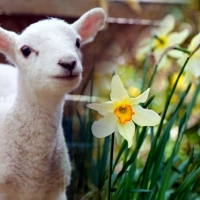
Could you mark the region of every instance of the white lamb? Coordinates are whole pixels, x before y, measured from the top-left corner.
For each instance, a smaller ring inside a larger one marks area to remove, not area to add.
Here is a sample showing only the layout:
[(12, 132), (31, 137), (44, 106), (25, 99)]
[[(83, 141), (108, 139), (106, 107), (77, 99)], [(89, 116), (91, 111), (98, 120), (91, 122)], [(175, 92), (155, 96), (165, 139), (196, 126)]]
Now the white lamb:
[(0, 200), (66, 200), (65, 190), (70, 181), (71, 167), (61, 125), (64, 101), (64, 96), (78, 86), (81, 80), (82, 69), (80, 47), (88, 42), (92, 41), (96, 34), (103, 26), (105, 19), (105, 12), (100, 8), (96, 8), (87, 12), (78, 20), (74, 23), (70, 25), (62, 20), (51, 18), (32, 24), (19, 35), (13, 32), (0, 28), (0, 50), (15, 67), (7, 65), (0, 65)]

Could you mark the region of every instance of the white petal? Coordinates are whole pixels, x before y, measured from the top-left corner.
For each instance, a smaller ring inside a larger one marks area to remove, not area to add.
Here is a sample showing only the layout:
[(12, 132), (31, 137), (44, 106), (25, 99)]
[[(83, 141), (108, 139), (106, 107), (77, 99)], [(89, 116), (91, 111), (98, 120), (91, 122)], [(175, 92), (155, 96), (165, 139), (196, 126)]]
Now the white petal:
[(166, 15), (162, 21), (161, 21), (160, 25), (161, 27), (159, 28), (159, 32), (162, 34), (167, 34), (173, 30), (175, 25), (175, 20), (173, 16), (171, 15), (167, 15), (167, 17)]
[(117, 123), (118, 130), (119, 132), (122, 136), (122, 138), (123, 136), (125, 140), (126, 139), (128, 143), (128, 148), (130, 148), (132, 144), (133, 140), (133, 138), (135, 131), (135, 126), (133, 122), (132, 121), (128, 121), (130, 122), (127, 122), (124, 124)]
[(164, 55), (160, 61), (158, 66), (158, 70), (165, 68), (167, 68), (171, 66), (171, 62), (168, 56), (166, 55)]
[(127, 92), (124, 87), (118, 75), (117, 74), (113, 76), (111, 83), (111, 92), (110, 97), (112, 101), (123, 101), (124, 99), (129, 97)]
[(160, 121), (160, 117), (157, 113), (152, 110), (142, 108), (141, 106), (137, 105), (138, 106), (133, 106), (133, 112), (135, 113), (132, 118), (133, 121), (140, 126), (153, 126), (157, 125)]
[(171, 33), (168, 37), (169, 42), (168, 46), (171, 46), (180, 44), (184, 42), (185, 40), (189, 35), (189, 30), (186, 29), (180, 32), (175, 32)]
[(190, 45), (189, 46), (189, 50), (191, 50), (191, 51), (195, 49), (198, 45), (200, 42), (200, 33), (196, 34), (198, 35), (195, 35), (191, 41)]
[(117, 122), (117, 119), (115, 115), (109, 114), (111, 115), (108, 115), (100, 119), (99, 120), (94, 122), (92, 126), (92, 131), (93, 135), (97, 137), (98, 138), (102, 138), (107, 136), (115, 132), (117, 125), (116, 126)]
[(147, 89), (147, 90), (137, 97), (135, 98), (130, 98), (129, 100), (131, 105), (136, 105), (140, 103), (144, 103), (147, 99), (149, 94), (150, 88)]
[[(185, 82), (189, 82), (192, 81), (192, 78), (195, 78), (193, 77), (198, 78), (200, 75), (200, 59), (198, 59), (198, 56), (196, 59), (195, 55), (193, 55), (188, 62), (185, 69), (186, 73), (185, 76), (186, 74), (185, 78)], [(178, 60), (178, 64), (182, 67), (184, 64), (187, 58), (187, 57), (185, 54), (183, 57)]]
[[(178, 59), (177, 63), (182, 67), (186, 61), (188, 56), (186, 55), (188, 54), (183, 54), (183, 56), (179, 59)], [(187, 64), (188, 65), (190, 61), (189, 61)], [(193, 58), (189, 59), (191, 60)]]
[(150, 45), (146, 45), (148, 46), (144, 46), (139, 48), (138, 49), (136, 53), (136, 57), (138, 61), (139, 59), (139, 61), (144, 59), (146, 56), (151, 50), (151, 46)]
[(168, 55), (173, 58), (178, 59), (184, 56), (184, 53), (178, 50), (172, 50), (168, 52)]
[(198, 77), (200, 76), (200, 59), (197, 57), (192, 57), (189, 61), (189, 62), (186, 67), (186, 71), (189, 71), (193, 76), (197, 78)]
[(99, 114), (104, 115), (102, 116), (109, 114), (107, 113), (112, 113), (112, 112), (114, 108), (113, 102), (111, 101), (106, 101), (108, 102), (100, 103), (95, 103), (87, 104), (87, 107), (91, 109), (96, 110)]
[(150, 53), (152, 46), (152, 40), (148, 38), (149, 39), (146, 39), (142, 40), (142, 41), (138, 48), (137, 47), (136, 58), (140, 60), (140, 59), (144, 59), (147, 53)]

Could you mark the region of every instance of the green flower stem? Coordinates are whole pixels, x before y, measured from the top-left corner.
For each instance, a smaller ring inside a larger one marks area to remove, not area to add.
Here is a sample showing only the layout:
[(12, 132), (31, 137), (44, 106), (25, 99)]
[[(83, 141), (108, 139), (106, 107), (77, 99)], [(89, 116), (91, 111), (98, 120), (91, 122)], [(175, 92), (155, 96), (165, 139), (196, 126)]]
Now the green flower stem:
[[(157, 141), (161, 133), (162, 127), (163, 127), (163, 123), (165, 119), (170, 102), (173, 94), (175, 90), (179, 80), (189, 60), (196, 51), (200, 48), (200, 43), (195, 49), (195, 50), (191, 52), (191, 53), (186, 60), (183, 66), (180, 71), (176, 80), (169, 96), (165, 104), (164, 112), (163, 112), (160, 123), (159, 124), (157, 132), (154, 139), (152, 143), (152, 147), (148, 157), (146, 166), (145, 167), (146, 169), (150, 168), (149, 164), (151, 163), (150, 160), (152, 160), (155, 152), (156, 146)], [(142, 184), (143, 188), (147, 187), (147, 183), (148, 183), (146, 179), (144, 179)], [(146, 173), (148, 173), (150, 173), (146, 171), (146, 172), (144, 175), (144, 177), (148, 177), (147, 174)]]
[(144, 63), (144, 67), (142, 81), (141, 92), (143, 92), (145, 87), (146, 76), (149, 63), (150, 55), (149, 53), (146, 58)]
[(155, 66), (152, 74), (147, 88), (150, 88), (154, 79), (156, 72), (157, 72), (158, 64), (155, 65)]
[(188, 50), (184, 48), (180, 47), (175, 47), (174, 49), (185, 53), (189, 55), (191, 54), (191, 51)]
[(159, 65), (159, 64), (164, 56), (170, 51), (177, 47), (178, 46), (170, 46), (172, 47), (168, 47), (163, 53), (158, 61), (155, 66), (152, 74), (148, 85), (148, 88), (150, 88), (150, 85), (151, 87), (153, 81), (155, 77), (156, 71), (157, 73), (157, 69)]
[(192, 97), (190, 102), (187, 108), (187, 120), (188, 120), (190, 115), (192, 111), (192, 109), (200, 92), (200, 80), (197, 84), (196, 88), (193, 94), (193, 97)]
[(108, 188), (108, 200), (111, 200), (111, 190), (112, 176), (112, 165), (113, 159), (114, 145), (114, 132), (111, 137), (111, 141), (110, 156), (110, 162), (109, 173)]
[(157, 139), (160, 135), (162, 127), (167, 111), (172, 97), (174, 93), (179, 80), (189, 60), (194, 53), (200, 48), (200, 43), (195, 50), (192, 52), (191, 53), (186, 60), (178, 75), (178, 76), (174, 84), (170, 94), (166, 102), (163, 114), (161, 118), (161, 122), (160, 122), (156, 136), (156, 141)]
[(189, 54), (189, 60), (191, 56), (199, 49), (199, 44), (193, 52), (192, 50), (192, 52), (186, 49), (182, 48), (178, 46), (173, 46), (169, 47), (164, 51), (159, 60), (156, 64), (154, 68), (153, 72), (148, 85), (148, 88), (151, 86), (158, 68), (160, 62), (165, 55), (167, 55), (168, 52), (172, 50), (176, 50)]

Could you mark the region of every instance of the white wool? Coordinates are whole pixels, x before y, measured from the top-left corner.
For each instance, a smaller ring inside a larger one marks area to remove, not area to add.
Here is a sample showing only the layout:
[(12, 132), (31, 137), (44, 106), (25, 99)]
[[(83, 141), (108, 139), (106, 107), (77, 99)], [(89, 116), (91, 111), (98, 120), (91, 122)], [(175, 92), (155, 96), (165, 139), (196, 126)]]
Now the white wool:
[(87, 12), (78, 20), (74, 23), (70, 25), (62, 20), (52, 18), (40, 21), (29, 26), (19, 35), (13, 32), (0, 28), (0, 50), (15, 67), (8, 65), (0, 64), (0, 200), (66, 200), (65, 190), (70, 183), (71, 166), (61, 124), (65, 95), (77, 87), (81, 81), (82, 73), (81, 55), (79, 47), (79, 41), (81, 46), (93, 40), (98, 31), (102, 29), (105, 19), (105, 14), (103, 10), (98, 7)]

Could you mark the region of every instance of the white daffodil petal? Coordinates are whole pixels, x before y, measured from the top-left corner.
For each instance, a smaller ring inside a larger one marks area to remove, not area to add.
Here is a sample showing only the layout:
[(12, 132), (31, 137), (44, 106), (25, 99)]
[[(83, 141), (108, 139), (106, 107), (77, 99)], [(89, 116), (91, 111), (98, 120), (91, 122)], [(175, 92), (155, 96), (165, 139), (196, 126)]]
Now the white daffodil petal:
[(115, 131), (117, 127), (117, 119), (115, 115), (109, 114), (111, 115), (108, 115), (102, 118), (97, 121), (94, 122), (92, 126), (92, 131), (93, 135), (97, 137), (98, 138), (102, 138), (107, 136), (115, 132)]
[(184, 53), (178, 50), (172, 50), (168, 52), (168, 55), (173, 58), (178, 59), (184, 56)]
[(141, 59), (142, 61), (151, 50), (151, 46), (150, 45), (146, 45), (148, 46), (145, 46), (138, 48), (136, 55), (136, 59), (140, 61)]
[(186, 71), (189, 71), (193, 76), (197, 78), (198, 77), (200, 76), (200, 59), (197, 57), (192, 57), (189, 61), (188, 65), (186, 67)]
[(126, 139), (128, 143), (128, 148), (130, 148), (133, 142), (133, 138), (135, 131), (135, 126), (133, 122), (132, 121), (128, 121), (130, 122), (127, 122), (124, 124), (117, 123), (118, 130), (119, 132), (122, 136), (122, 138), (123, 136), (125, 140)]
[(157, 65), (158, 61), (160, 61), (160, 60), (162, 56), (162, 60), (163, 58), (164, 57), (167, 55), (163, 56), (163, 55), (164, 50), (160, 51), (161, 50), (157, 49), (154, 51), (154, 55), (155, 59)]
[(110, 97), (112, 101), (120, 101), (124, 100), (124, 99), (129, 97), (127, 92), (124, 87), (118, 75), (117, 74), (113, 76), (111, 83), (111, 90)]
[(195, 35), (191, 41), (190, 45), (189, 46), (189, 50), (191, 50), (191, 51), (195, 49), (198, 45), (200, 42), (200, 34), (199, 32), (196, 36)]
[[(198, 78), (200, 75), (200, 59), (194, 55), (193, 55), (188, 62), (185, 69), (186, 73), (185, 76), (186, 74), (185, 78), (185, 82), (189, 82), (192, 81), (192, 78)], [(178, 64), (182, 67), (186, 61), (187, 57), (186, 55), (184, 56), (178, 60)]]
[(152, 40), (148, 38), (149, 39), (146, 39), (142, 40), (142, 41), (139, 45), (137, 49), (136, 56), (136, 58), (140, 59), (142, 56), (142, 58), (146, 56), (147, 53), (150, 53), (152, 46)]
[(178, 45), (184, 42), (189, 35), (189, 31), (187, 30), (188, 29), (184, 30), (180, 32), (174, 32), (168, 35), (168, 46)]
[(104, 103), (93, 103), (87, 104), (87, 107), (91, 109), (95, 110), (100, 114), (104, 116), (107, 115), (107, 114), (112, 112), (114, 108), (114, 105), (112, 101), (108, 101)]
[(168, 56), (169, 55), (164, 55), (158, 64), (158, 70), (165, 68), (167, 68), (171, 66), (171, 62)]
[(160, 121), (160, 117), (157, 113), (152, 110), (145, 109), (138, 105), (132, 107), (134, 114), (132, 118), (133, 121), (140, 126), (153, 126), (157, 125)]
[(144, 103), (147, 99), (149, 94), (150, 88), (147, 89), (147, 90), (137, 97), (135, 98), (130, 98), (129, 100), (131, 105), (136, 105), (140, 103)]
[(175, 24), (175, 19), (172, 15), (168, 15), (166, 16), (165, 16), (163, 20), (160, 22), (160, 26), (159, 31), (161, 34), (167, 34), (171, 32), (174, 28)]
[[(182, 67), (186, 61), (188, 56), (185, 54), (184, 53), (183, 57), (182, 57), (179, 59), (178, 59), (177, 63)], [(189, 65), (190, 60), (188, 63)], [(190, 61), (192, 59), (191, 57)]]

